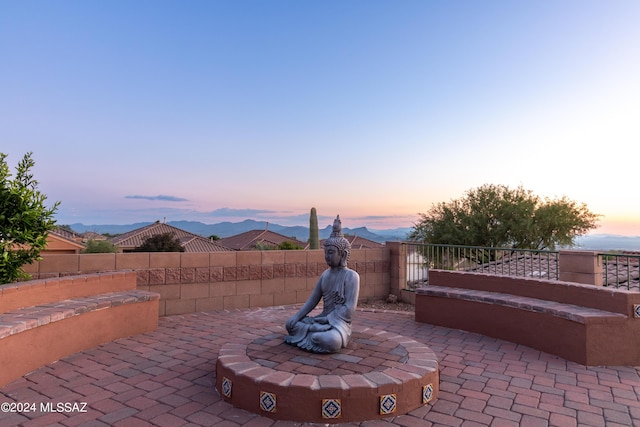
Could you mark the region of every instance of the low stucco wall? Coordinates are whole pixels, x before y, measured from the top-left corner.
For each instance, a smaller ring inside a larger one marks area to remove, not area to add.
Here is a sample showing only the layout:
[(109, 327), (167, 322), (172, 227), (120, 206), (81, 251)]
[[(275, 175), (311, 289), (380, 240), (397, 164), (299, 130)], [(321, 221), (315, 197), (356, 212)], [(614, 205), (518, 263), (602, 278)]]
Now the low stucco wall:
[[(213, 310), (264, 307), (304, 303), (326, 267), (323, 250), (307, 250), (302, 251), (239, 251), (204, 253), (143, 253), (42, 255), (42, 260), (24, 268), (35, 279), (42, 279), (100, 272), (131, 270), (135, 272), (138, 289), (160, 293), (160, 315), (171, 315)], [(361, 282), (360, 299), (385, 298), (390, 292), (390, 261), (388, 248), (352, 250), (348, 266), (359, 273)]]

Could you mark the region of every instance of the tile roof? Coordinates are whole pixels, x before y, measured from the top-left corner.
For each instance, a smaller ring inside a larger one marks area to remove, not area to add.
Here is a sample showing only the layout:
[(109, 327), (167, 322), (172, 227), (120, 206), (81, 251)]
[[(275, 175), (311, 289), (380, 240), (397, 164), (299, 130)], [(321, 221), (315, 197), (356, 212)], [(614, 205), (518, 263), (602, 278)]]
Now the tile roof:
[(201, 236), (195, 236), (190, 238), (188, 237), (184, 237), (180, 239), (181, 244), (184, 248), (186, 252), (213, 252), (230, 251), (231, 249), (222, 245), (217, 242)]
[(57, 227), (52, 231), (58, 236), (63, 237), (69, 240), (86, 243), (89, 240), (107, 240), (107, 237), (101, 234), (91, 231), (83, 233), (78, 233), (72, 230), (69, 230), (65, 228)]
[(607, 286), (612, 286), (635, 291), (640, 291), (640, 271), (639, 260), (636, 255), (626, 258), (624, 255), (613, 258), (604, 260), (603, 270), (604, 282)]
[[(376, 249), (383, 248), (385, 245), (381, 243), (355, 235), (343, 235), (348, 240), (351, 245), (351, 249)], [(323, 248), (324, 242), (327, 239), (323, 239), (319, 241), (320, 245), (320, 248)]]
[(172, 233), (179, 239), (186, 252), (211, 252), (228, 251), (232, 249), (219, 243), (219, 241), (212, 241), (204, 237), (164, 223), (157, 222), (111, 238), (112, 243), (125, 251), (129, 251), (134, 249), (143, 243), (145, 238), (159, 234)]
[(82, 235), (79, 234), (71, 230), (68, 230), (64, 228), (56, 227), (55, 229), (51, 231), (51, 233), (56, 235), (59, 237), (64, 238), (68, 240), (77, 242), (81, 242), (83, 239)]
[(290, 242), (301, 248), (306, 248), (308, 244), (294, 238), (285, 236), (281, 234), (268, 230), (252, 230), (240, 234), (218, 240), (219, 244), (226, 246), (234, 250), (252, 250), (256, 249), (256, 245), (263, 245), (269, 247), (277, 248), (282, 242)]

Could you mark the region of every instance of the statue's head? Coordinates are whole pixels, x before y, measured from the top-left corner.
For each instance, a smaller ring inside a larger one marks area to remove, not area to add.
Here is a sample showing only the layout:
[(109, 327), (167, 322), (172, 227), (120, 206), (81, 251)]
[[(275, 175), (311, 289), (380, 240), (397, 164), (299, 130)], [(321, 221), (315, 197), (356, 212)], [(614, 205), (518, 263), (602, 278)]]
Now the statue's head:
[(351, 246), (349, 242), (342, 233), (342, 228), (340, 219), (338, 215), (334, 221), (331, 236), (324, 241), (324, 245), (325, 253), (329, 247), (333, 247), (337, 249), (341, 255), (340, 260), (340, 266), (346, 267), (347, 263), (350, 253)]

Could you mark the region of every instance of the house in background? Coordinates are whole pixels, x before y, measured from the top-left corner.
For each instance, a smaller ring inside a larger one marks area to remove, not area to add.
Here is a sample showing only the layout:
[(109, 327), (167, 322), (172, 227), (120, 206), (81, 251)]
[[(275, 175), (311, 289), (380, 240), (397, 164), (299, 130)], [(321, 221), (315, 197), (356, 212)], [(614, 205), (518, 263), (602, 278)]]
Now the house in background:
[(75, 232), (60, 228), (56, 228), (48, 233), (46, 246), (40, 253), (57, 254), (79, 254), (84, 250), (85, 246), (83, 243), (83, 237)]
[[(80, 234), (67, 229), (58, 228), (49, 233), (47, 246), (43, 253), (76, 254), (81, 253), (85, 248), (85, 243), (90, 240), (110, 240), (122, 252), (132, 252), (144, 242), (145, 238), (160, 234), (173, 233), (179, 240), (185, 252), (211, 252), (279, 249), (285, 246), (298, 249), (309, 249), (309, 243), (268, 230), (268, 224), (265, 230), (253, 230), (217, 240), (212, 240), (162, 222), (156, 222), (109, 239), (105, 236), (92, 232)], [(355, 235), (348, 235), (344, 237), (350, 242), (352, 249), (376, 249), (384, 247), (384, 244)], [(320, 240), (320, 249), (324, 241)]]
[(217, 242), (222, 245), (236, 251), (270, 249), (278, 249), (280, 245), (285, 244), (302, 249), (308, 248), (308, 244), (292, 237), (288, 237), (278, 233), (268, 230), (268, 224), (266, 230), (253, 230), (218, 240)]
[(160, 234), (173, 233), (179, 240), (181, 245), (186, 252), (213, 252), (230, 251), (231, 249), (219, 243), (221, 241), (213, 241), (204, 237), (158, 221), (154, 223), (111, 238), (111, 242), (118, 247), (120, 252), (134, 252), (136, 248), (144, 242), (145, 238)]
[[(345, 234), (344, 237), (348, 240), (351, 245), (351, 249), (376, 249), (383, 248), (385, 245), (381, 243), (355, 235), (351, 235)], [(322, 239), (320, 242), (320, 248), (323, 248), (323, 244), (326, 239)]]
[(352, 249), (376, 249), (383, 248), (385, 245), (381, 243), (368, 239), (355, 235), (352, 236), (348, 235), (344, 235), (350, 243)]

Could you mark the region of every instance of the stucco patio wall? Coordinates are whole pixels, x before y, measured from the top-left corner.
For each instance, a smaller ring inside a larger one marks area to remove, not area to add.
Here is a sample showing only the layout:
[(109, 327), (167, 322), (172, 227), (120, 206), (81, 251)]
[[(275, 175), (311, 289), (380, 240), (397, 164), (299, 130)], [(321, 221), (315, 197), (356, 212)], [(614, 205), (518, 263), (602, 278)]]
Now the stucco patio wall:
[[(201, 253), (129, 253), (107, 254), (42, 254), (42, 260), (24, 267), (36, 279), (42, 279), (100, 272), (132, 270), (136, 272), (138, 289), (160, 293), (159, 315), (171, 315), (213, 310), (276, 306), (303, 303), (308, 297), (322, 272), (327, 268), (322, 250), (305, 250), (301, 251), (240, 251)], [(390, 292), (390, 257), (388, 248), (352, 250), (348, 266), (357, 271), (361, 279), (360, 299), (373, 298), (385, 298)]]

